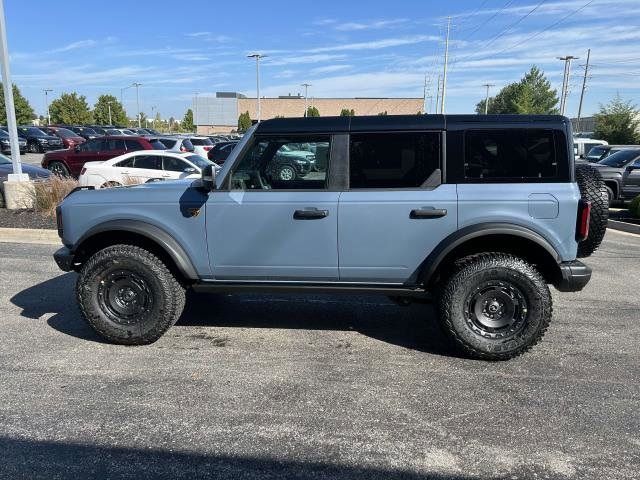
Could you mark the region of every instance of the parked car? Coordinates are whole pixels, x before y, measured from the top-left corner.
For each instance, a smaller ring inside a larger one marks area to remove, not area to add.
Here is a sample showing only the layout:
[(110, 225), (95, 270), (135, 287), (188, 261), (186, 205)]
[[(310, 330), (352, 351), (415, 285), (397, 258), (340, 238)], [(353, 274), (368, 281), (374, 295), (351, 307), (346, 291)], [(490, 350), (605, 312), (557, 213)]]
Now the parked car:
[[(31, 180), (40, 180), (48, 178), (51, 174), (50, 171), (33, 165), (22, 163), (22, 172), (28, 174)], [(12, 159), (0, 154), (0, 185), (7, 180), (9, 174), (13, 173)], [(5, 202), (2, 188), (0, 188), (0, 208), (5, 208)]]
[(601, 146), (596, 146), (590, 149), (585, 158), (589, 163), (596, 163), (622, 150), (631, 149), (635, 149), (640, 148), (640, 145), (603, 145)]
[(205, 158), (209, 157), (208, 156), (208, 151), (213, 147), (213, 143), (208, 137), (202, 136), (191, 136), (186, 138), (192, 143), (194, 149), (194, 153), (195, 153)]
[(597, 163), (593, 164), (598, 170), (602, 176), (606, 186), (609, 197), (609, 202), (633, 199), (636, 195), (640, 194), (638, 180), (638, 174), (635, 170), (640, 167), (640, 147), (620, 150), (608, 156)]
[[(541, 340), (552, 319), (551, 283), (560, 291), (579, 291), (590, 281), (591, 269), (577, 258), (590, 256), (599, 246), (606, 230), (608, 206), (606, 190), (597, 170), (585, 164), (574, 171), (570, 119), (559, 116), (513, 115), (490, 116), (464, 115), (401, 116), (270, 119), (252, 127), (218, 173), (213, 166), (205, 167), (199, 180), (148, 183), (129, 188), (80, 190), (70, 194), (57, 209), (60, 234), (64, 246), (53, 255), (61, 270), (79, 272), (75, 294), (84, 319), (102, 337), (117, 344), (149, 344), (159, 339), (179, 318), (185, 304), (187, 287), (202, 292), (276, 291), (281, 293), (330, 292), (384, 294), (402, 303), (433, 298), (442, 328), (466, 356), (489, 360), (505, 360), (522, 354)], [(285, 144), (331, 144), (328, 170), (294, 180), (275, 179), (268, 173), (284, 157), (277, 154)]]
[[(0, 129), (0, 148), (3, 153), (11, 153), (10, 137), (7, 131), (3, 129)], [(20, 153), (23, 154), (27, 151), (27, 142), (25, 138), (19, 136), (18, 140), (19, 148)]]
[(235, 147), (239, 143), (236, 141), (232, 141), (228, 142), (223, 142), (215, 143), (208, 153), (208, 159), (213, 162), (219, 165), (223, 165), (226, 160)]
[(58, 136), (48, 134), (36, 127), (30, 126), (17, 126), (18, 134), (26, 140), (27, 144), (27, 150), (32, 153), (42, 153), (51, 150), (55, 150), (63, 148), (62, 140)]
[(132, 152), (119, 156), (103, 162), (88, 162), (84, 164), (79, 177), (79, 186), (91, 186), (95, 188), (113, 187), (146, 182), (153, 179), (168, 180), (173, 180), (185, 178), (198, 178), (203, 168), (212, 163), (197, 155), (188, 153), (184, 154), (166, 150), (145, 150)]
[(66, 128), (60, 127), (50, 126), (52, 127), (40, 127), (44, 132), (50, 135), (54, 135), (61, 138), (64, 148), (75, 148), (75, 146), (85, 142), (87, 140), (74, 132)]
[(140, 150), (165, 150), (164, 145), (154, 138), (115, 136), (107, 136), (90, 140), (77, 146), (73, 149), (49, 152), (43, 156), (42, 166), (61, 176), (69, 176), (78, 177), (84, 164), (90, 161), (105, 161), (128, 152)]
[(89, 140), (97, 138), (103, 136), (97, 132), (92, 128), (84, 126), (75, 126), (59, 125), (55, 125), (61, 127), (66, 128), (74, 132), (85, 139), (85, 140)]
[(158, 140), (169, 150), (181, 152), (186, 152), (193, 153), (195, 150), (194, 146), (188, 138), (178, 137), (159, 137)]
[(589, 138), (574, 137), (573, 140), (574, 153), (575, 159), (585, 159), (588, 153), (593, 147), (608, 144), (606, 141)]
[(162, 135), (161, 133), (156, 130), (152, 128), (145, 127), (144, 130), (146, 130), (149, 134), (154, 136), (158, 136)]
[(93, 130), (99, 135), (103, 136), (107, 135), (107, 129), (116, 128), (118, 128), (112, 125), (106, 125), (102, 126), (98, 125), (90, 125), (87, 127), (89, 127)]
[(130, 129), (110, 128), (111, 129), (106, 129), (107, 135), (113, 135), (134, 136), (139, 135)]

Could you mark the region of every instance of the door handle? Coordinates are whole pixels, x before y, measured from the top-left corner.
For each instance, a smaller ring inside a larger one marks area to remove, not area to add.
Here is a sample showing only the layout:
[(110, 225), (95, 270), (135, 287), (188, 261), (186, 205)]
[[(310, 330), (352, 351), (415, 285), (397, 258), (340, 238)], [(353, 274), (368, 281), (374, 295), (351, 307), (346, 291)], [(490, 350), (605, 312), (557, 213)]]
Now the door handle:
[(439, 218), (443, 217), (447, 215), (447, 209), (437, 209), (433, 207), (422, 207), (424, 208), (415, 209), (411, 210), (410, 215), (410, 219), (420, 219)]
[(329, 210), (322, 210), (315, 208), (307, 208), (309, 209), (297, 210), (293, 213), (293, 218), (297, 220), (309, 220), (325, 218), (329, 215)]

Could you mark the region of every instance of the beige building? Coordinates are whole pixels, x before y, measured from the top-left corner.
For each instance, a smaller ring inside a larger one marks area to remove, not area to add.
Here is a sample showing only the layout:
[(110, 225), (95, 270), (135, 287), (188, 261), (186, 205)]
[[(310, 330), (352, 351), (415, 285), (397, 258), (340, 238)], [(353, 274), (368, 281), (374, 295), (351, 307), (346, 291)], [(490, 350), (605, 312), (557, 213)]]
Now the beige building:
[[(257, 105), (256, 98), (248, 98), (243, 95), (233, 92), (218, 92), (215, 97), (198, 97), (197, 104), (193, 108), (198, 134), (227, 133), (236, 129), (239, 114), (249, 111), (250, 118), (257, 119)], [(423, 98), (310, 98), (307, 105), (317, 108), (321, 116), (338, 116), (343, 109), (354, 110), (355, 116), (374, 115), (384, 112), (390, 115), (409, 114), (416, 114), (423, 111)], [(261, 116), (263, 120), (279, 116), (288, 117), (302, 117), (305, 110), (305, 98), (297, 95), (293, 96), (288, 95), (275, 98), (261, 98)]]

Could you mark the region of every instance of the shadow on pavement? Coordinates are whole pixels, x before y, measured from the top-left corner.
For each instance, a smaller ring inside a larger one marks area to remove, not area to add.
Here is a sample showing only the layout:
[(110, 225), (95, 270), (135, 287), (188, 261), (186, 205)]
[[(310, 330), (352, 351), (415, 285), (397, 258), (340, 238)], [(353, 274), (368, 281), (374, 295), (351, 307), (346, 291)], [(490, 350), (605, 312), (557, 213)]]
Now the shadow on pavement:
[[(318, 295), (261, 295), (245, 294), (239, 295), (205, 294), (189, 291), (187, 295), (186, 309), (174, 328), (184, 326), (265, 328), (356, 331), (372, 338), (403, 347), (448, 356), (457, 356), (446, 337), (442, 333), (438, 326), (434, 310), (431, 305), (415, 304), (408, 306), (399, 306), (382, 296)], [(63, 333), (86, 340), (100, 342), (101, 338), (84, 322), (76, 305), (74, 294), (75, 274), (67, 273), (28, 288), (12, 297), (11, 303), (23, 309), (22, 316), (38, 320), (44, 314), (54, 313), (47, 322), (53, 328)]]
[(3, 464), (0, 474), (0, 478), (20, 478), (39, 479), (62, 478), (92, 478), (173, 479), (187, 478), (244, 479), (271, 479), (280, 478), (310, 480), (332, 479), (437, 480), (471, 480), (477, 477), (428, 473), (415, 473), (405, 470), (381, 469), (370, 467), (299, 461), (269, 458), (218, 455), (169, 451), (158, 449), (142, 449), (87, 445), (62, 442), (26, 440), (0, 437), (0, 451), (3, 455)]

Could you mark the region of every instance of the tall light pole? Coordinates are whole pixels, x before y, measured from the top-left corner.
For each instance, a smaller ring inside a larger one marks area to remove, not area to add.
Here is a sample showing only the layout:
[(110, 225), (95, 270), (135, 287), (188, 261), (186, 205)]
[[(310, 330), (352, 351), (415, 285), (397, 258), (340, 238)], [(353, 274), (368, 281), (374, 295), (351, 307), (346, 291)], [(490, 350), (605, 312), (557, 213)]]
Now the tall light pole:
[(155, 113), (154, 113), (156, 108), (158, 108), (154, 105), (151, 106), (151, 107), (153, 127), (154, 129), (156, 128), (155, 121)]
[(488, 114), (488, 109), (489, 93), (489, 89), (494, 86), (496, 85), (492, 84), (485, 84), (482, 86), (486, 87), (486, 91), (485, 104), (484, 113), (485, 115)]
[(447, 81), (448, 60), (449, 44), (450, 31), (451, 23), (451, 17), (448, 17), (447, 30), (445, 48), (444, 62), (442, 83), (441, 100), (440, 106), (441, 114), (445, 114), (446, 85)]
[(564, 57), (558, 57), (558, 59), (565, 62), (564, 71), (563, 83), (561, 96), (560, 109), (560, 114), (564, 116), (566, 109), (566, 105), (569, 87), (570, 72), (571, 66), (571, 61), (580, 58), (573, 56), (569, 55)]
[(582, 87), (578, 110), (576, 130), (579, 132), (581, 131), (580, 125), (584, 96), (586, 88), (587, 81), (590, 64), (590, 49), (588, 49), (586, 63), (585, 67)]
[(112, 121), (111, 104), (114, 102), (108, 101), (107, 103), (108, 107), (108, 111), (109, 125), (112, 125)]
[(9, 175), (8, 179), (21, 181), (25, 179), (22, 173), (15, 112), (12, 84), (10, 72), (8, 49), (6, 35), (6, 25), (3, 0), (0, 0), (0, 64), (4, 94), (8, 131), (10, 137), (11, 155), (13, 167), (13, 175)]
[(44, 94), (45, 98), (45, 104), (47, 119), (47, 125), (50, 125), (51, 121), (50, 120), (50, 116), (48, 98), (48, 93), (54, 91), (51, 89), (43, 89)]
[(308, 109), (308, 87), (312, 86), (312, 85), (308, 83), (304, 83), (300, 85), (305, 88), (305, 104), (304, 117), (308, 116), (307, 115)]
[(260, 88), (260, 76), (259, 69), (260, 59), (267, 57), (268, 56), (257, 53), (247, 55), (247, 58), (254, 58), (256, 61), (256, 80), (257, 102), (257, 121), (260, 122), (261, 118), (261, 111)]
[(195, 95), (194, 108), (194, 120), (195, 132), (197, 135), (198, 119), (198, 98), (199, 92), (195, 92), (194, 95)]
[(137, 110), (137, 114), (138, 128), (141, 128), (141, 121), (139, 97), (139, 88), (142, 84), (138, 82), (135, 82), (130, 85), (136, 88), (136, 94)]

